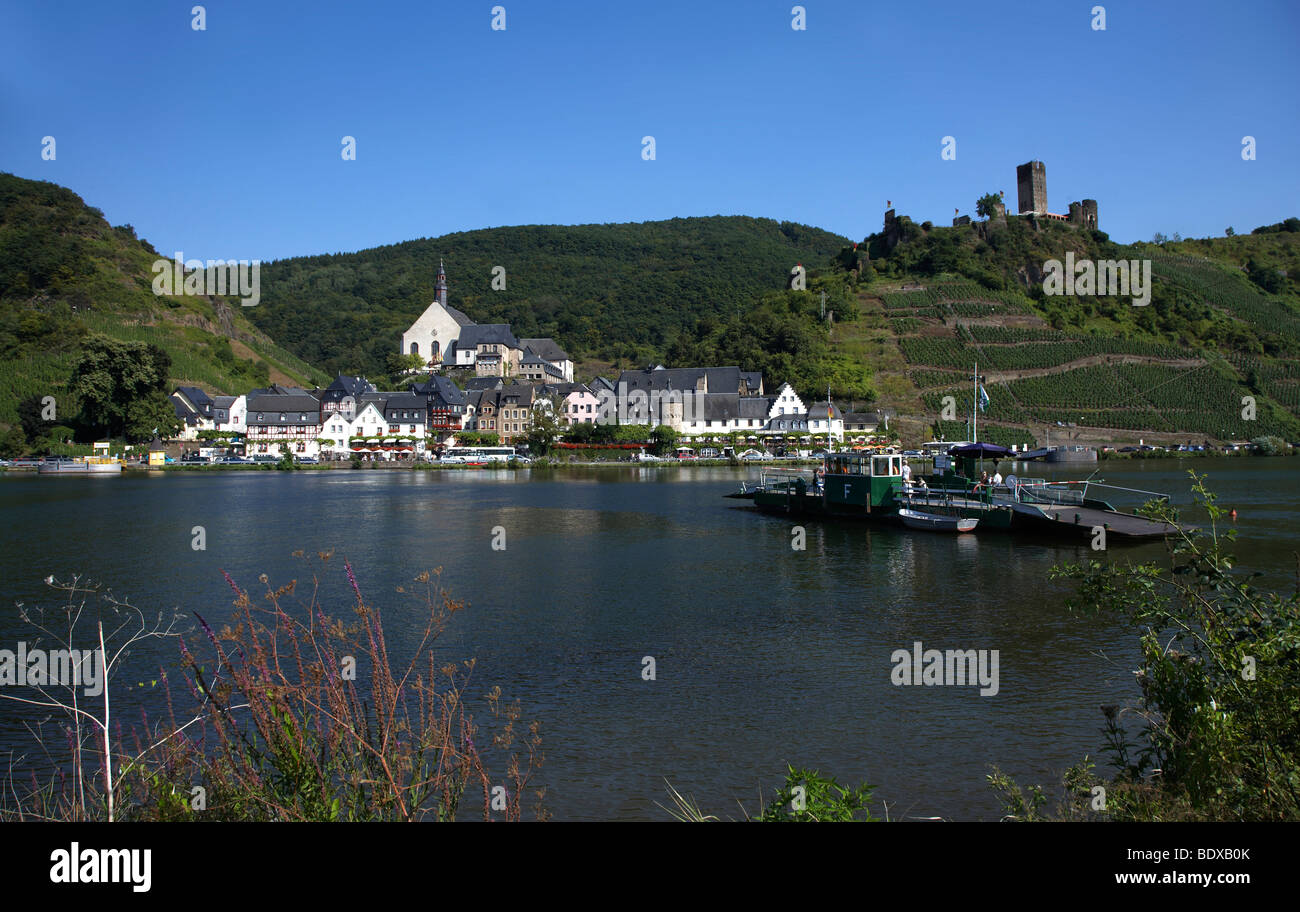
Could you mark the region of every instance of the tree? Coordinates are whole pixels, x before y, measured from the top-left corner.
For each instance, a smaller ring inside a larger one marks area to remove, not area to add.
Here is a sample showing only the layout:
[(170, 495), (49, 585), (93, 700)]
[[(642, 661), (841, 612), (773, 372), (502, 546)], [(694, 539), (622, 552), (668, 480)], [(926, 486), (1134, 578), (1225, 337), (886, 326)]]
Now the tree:
[(978, 199), (976, 207), (976, 211), (979, 216), (983, 218), (992, 218), (993, 216), (1002, 205), (1002, 199), (998, 194), (992, 193), (988, 193)]
[(53, 422), (46, 420), (43, 416), (45, 409), (42, 396), (32, 395), (20, 401), (17, 406), (17, 412), (23, 433), (29, 443), (35, 443), (44, 436)]
[[(1209, 521), (1186, 526), (1168, 501), (1152, 501), (1141, 511), (1150, 518), (1171, 524), (1166, 558), (1146, 563), (1092, 561), (1053, 568), (1052, 577), (1075, 581), (1078, 588), (1065, 602), (1072, 612), (1113, 614), (1133, 627), (1142, 656), (1135, 676), (1141, 690), (1134, 706), (1101, 706), (1113, 779), (1098, 780), (1088, 760), (1070, 770), (1065, 777), (1074, 816), (1116, 820), (1293, 820), (1300, 816), (1300, 717), (1295, 700), (1300, 682), (1300, 594), (1268, 591), (1239, 569), (1229, 548), (1237, 533), (1223, 528), (1227, 509), (1217, 506), (1202, 477), (1190, 472), (1196, 504)], [(1104, 808), (1093, 805), (1099, 785), (1104, 791)], [(993, 782), (1006, 797), (1008, 781)], [(1012, 783), (1012, 798), (1021, 793)]]
[(287, 443), (280, 443), (281, 460), (276, 465), (277, 470), (283, 470), (292, 471), (298, 468), (294, 457)]
[(0, 431), (0, 458), (9, 459), (21, 456), (26, 450), (26, 442), (23, 432), (13, 426)]
[(1225, 237), (1231, 237), (1235, 236), (1235, 231), (1230, 225), (1225, 231)]
[(652, 430), (649, 436), (652, 453), (662, 456), (673, 452), (678, 439), (678, 433), (672, 428), (665, 425), (659, 425)]
[(557, 411), (552, 402), (544, 400), (533, 409), (530, 422), (524, 438), (530, 454), (536, 457), (546, 457), (564, 430), (557, 416)]
[(414, 371), (418, 371), (426, 368), (427, 362), (424, 356), (415, 354), (391, 353), (387, 359), (386, 365), (388, 374), (393, 386), (399, 385)]
[(96, 334), (88, 337), (71, 374), (70, 389), (81, 404), (80, 422), (85, 430), (93, 436), (125, 437), (132, 442), (147, 442), (156, 433), (163, 438), (174, 436), (181, 426), (167, 393), (170, 357), (154, 344), (120, 341)]

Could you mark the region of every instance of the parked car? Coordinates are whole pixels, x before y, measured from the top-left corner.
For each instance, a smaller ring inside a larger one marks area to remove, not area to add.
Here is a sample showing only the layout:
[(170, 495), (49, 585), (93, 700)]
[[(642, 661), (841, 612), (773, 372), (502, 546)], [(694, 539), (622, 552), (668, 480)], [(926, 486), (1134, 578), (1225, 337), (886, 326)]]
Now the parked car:
[(531, 464), (532, 458), (521, 454), (517, 454), (511, 457), (509, 461), (521, 464)]
[(307, 456), (295, 457), (298, 464), (319, 464), (320, 461), (317, 457)]
[(280, 457), (274, 456), (267, 454), (260, 454), (253, 457), (252, 461), (257, 464), (274, 464), (279, 462)]

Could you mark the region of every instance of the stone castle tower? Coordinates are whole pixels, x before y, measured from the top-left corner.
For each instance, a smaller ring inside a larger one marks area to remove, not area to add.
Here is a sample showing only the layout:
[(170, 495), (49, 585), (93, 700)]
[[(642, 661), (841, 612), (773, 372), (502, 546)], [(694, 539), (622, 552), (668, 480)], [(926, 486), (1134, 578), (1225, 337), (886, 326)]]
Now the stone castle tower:
[(1019, 213), (1035, 212), (1044, 213), (1048, 211), (1045, 170), (1045, 164), (1040, 161), (1030, 161), (1017, 167), (1017, 180), (1019, 207)]

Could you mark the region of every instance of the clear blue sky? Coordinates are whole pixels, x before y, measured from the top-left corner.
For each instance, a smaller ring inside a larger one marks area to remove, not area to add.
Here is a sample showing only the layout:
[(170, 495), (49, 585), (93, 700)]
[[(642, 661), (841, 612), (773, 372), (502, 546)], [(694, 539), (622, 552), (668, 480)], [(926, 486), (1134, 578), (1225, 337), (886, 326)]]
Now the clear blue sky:
[[(130, 222), (164, 254), (264, 259), (358, 249), (454, 231), (509, 224), (619, 222), (722, 213), (807, 222), (858, 239), (879, 229), (887, 199), (903, 213), (944, 224), (985, 192), (1003, 190), (1014, 206), (1016, 164), (1036, 158), (1047, 162), (1049, 208), (1062, 213), (1073, 199), (1097, 198), (1102, 228), (1123, 242), (1154, 234), (1219, 235), (1300, 214), (1300, 2), (1106, 2), (1106, 31), (1092, 30), (1091, 2), (886, 2), (805, 0), (807, 31), (791, 30), (791, 2), (495, 0), (507, 11), (505, 32), (490, 30), (492, 2), (206, 2), (207, 31), (191, 30), (192, 2), (0, 2), (0, 169), (69, 186), (116, 224)], [(357, 138), (357, 160), (340, 159), (344, 135)], [(57, 160), (41, 160), (42, 136), (56, 138)], [(1257, 160), (1240, 158), (1244, 135), (1257, 138)], [(655, 136), (657, 160), (643, 161), (641, 138)], [(956, 161), (939, 156), (944, 135), (957, 140)]]

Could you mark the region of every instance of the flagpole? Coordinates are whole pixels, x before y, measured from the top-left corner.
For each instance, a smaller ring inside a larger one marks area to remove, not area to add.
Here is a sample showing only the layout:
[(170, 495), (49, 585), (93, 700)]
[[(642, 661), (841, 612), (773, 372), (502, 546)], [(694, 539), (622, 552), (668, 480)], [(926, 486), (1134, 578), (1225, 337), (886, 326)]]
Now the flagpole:
[(978, 409), (979, 390), (978, 379), (978, 364), (975, 362), (973, 398), (972, 412), (973, 424), (973, 436), (972, 443), (978, 443), (978, 419), (977, 415)]

